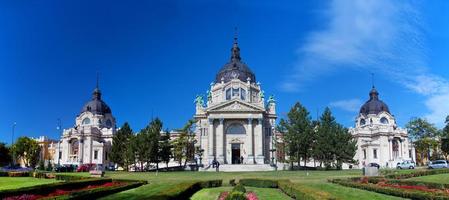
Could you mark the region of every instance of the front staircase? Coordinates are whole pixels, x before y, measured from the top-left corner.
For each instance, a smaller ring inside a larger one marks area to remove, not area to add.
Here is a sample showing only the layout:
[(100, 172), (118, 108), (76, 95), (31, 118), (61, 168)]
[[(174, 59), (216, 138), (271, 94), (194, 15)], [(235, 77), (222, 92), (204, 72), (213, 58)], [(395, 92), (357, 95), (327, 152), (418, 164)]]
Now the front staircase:
[[(276, 169), (268, 164), (224, 164), (219, 166), (219, 171), (224, 172), (242, 172), (261, 171), (273, 171)], [(200, 168), (200, 171), (207, 171), (214, 172), (217, 170), (214, 168), (211, 167), (213, 166), (207, 166), (204, 168)]]

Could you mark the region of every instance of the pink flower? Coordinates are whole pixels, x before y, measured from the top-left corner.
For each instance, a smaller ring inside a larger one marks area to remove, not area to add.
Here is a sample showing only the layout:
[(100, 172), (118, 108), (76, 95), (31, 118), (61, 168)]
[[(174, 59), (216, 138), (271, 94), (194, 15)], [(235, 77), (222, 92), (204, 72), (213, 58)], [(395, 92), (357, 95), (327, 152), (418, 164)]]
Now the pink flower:
[(253, 192), (248, 192), (246, 196), (247, 200), (258, 200), (257, 195)]
[(225, 200), (226, 198), (229, 194), (229, 192), (223, 192), (221, 193), (220, 194), (220, 195), (218, 199), (219, 200)]

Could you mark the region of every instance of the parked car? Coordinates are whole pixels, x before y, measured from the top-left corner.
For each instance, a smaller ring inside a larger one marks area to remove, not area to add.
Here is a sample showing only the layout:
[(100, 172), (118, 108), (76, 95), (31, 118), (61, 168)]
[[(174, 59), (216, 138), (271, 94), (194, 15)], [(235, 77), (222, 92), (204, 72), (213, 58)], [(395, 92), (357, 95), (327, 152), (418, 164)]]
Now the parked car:
[(429, 169), (435, 169), (444, 168), (448, 168), (448, 161), (444, 160), (434, 160), (436, 161), (431, 161), (428, 166)]
[(56, 172), (72, 172), (77, 168), (73, 165), (59, 165), (61, 166), (56, 166), (55, 169)]
[(399, 163), (397, 163), (397, 167), (395, 168), (400, 169), (413, 169), (417, 166), (416, 165), (414, 161), (406, 160), (407, 161), (403, 161)]
[(95, 164), (91, 164), (93, 163), (89, 164), (83, 164), (78, 167), (76, 171), (79, 172), (88, 172), (95, 167)]
[(379, 169), (380, 167), (380, 165), (376, 163), (370, 163), (369, 162), (368, 167), (375, 167)]

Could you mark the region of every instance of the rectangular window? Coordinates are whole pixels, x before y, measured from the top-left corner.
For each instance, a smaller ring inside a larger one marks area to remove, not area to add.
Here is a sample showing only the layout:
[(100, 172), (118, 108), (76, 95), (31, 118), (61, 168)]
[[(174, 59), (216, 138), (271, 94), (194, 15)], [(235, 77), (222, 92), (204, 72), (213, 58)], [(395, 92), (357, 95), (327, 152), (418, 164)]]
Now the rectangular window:
[(366, 154), (366, 150), (364, 148), (363, 152), (364, 156), (364, 159), (366, 159), (367, 155)]
[(412, 158), (412, 150), (409, 150), (409, 158)]
[(94, 153), (94, 159), (98, 159), (98, 150), (95, 150)]
[(377, 149), (373, 149), (373, 155), (374, 159), (377, 159)]
[(105, 152), (105, 160), (108, 160), (108, 152)]
[(62, 157), (62, 151), (59, 151), (58, 159), (61, 159)]

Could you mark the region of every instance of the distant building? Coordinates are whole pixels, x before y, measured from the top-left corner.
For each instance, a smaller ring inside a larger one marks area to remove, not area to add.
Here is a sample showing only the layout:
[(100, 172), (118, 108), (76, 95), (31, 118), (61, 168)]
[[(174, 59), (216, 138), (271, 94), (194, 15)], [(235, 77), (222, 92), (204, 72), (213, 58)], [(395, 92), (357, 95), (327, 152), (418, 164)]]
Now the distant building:
[(69, 164), (78, 165), (91, 163), (98, 164), (102, 164), (106, 166), (112, 165), (109, 156), (112, 144), (112, 138), (116, 131), (116, 121), (112, 114), (111, 110), (107, 104), (101, 99), (101, 93), (97, 85), (93, 93), (92, 99), (83, 106), (81, 112), (76, 118), (74, 127), (63, 130), (63, 134), (60, 141), (56, 147), (56, 152), (58, 152), (54, 157), (54, 164)]
[(371, 163), (376, 163), (383, 167), (393, 168), (396, 167), (397, 163), (406, 160), (416, 160), (414, 147), (410, 141), (406, 130), (397, 126), (394, 116), (390, 112), (389, 108), (384, 102), (379, 99), (379, 94), (374, 85), (369, 94), (370, 99), (362, 106), (355, 122), (355, 128), (351, 128), (349, 131), (357, 141), (357, 151), (354, 159), (358, 161), (358, 167), (360, 168)]
[(206, 166), (215, 159), (222, 164), (269, 164), (273, 155), (270, 151), (273, 147), (273, 142), (272, 138), (277, 117), (276, 112), (276, 104), (274, 98), (270, 97), (266, 103), (260, 83), (256, 82), (256, 76), (242, 60), (240, 56), (240, 50), (236, 38), (231, 51), (231, 56), (229, 62), (224, 65), (216, 75), (215, 80), (211, 85), (205, 102), (200, 95), (196, 100), (196, 113), (193, 117), (197, 120), (196, 129), (196, 137), (198, 141), (197, 146), (204, 150), (204, 157), (202, 161)]
[(41, 149), (40, 158), (39, 160), (43, 160), (46, 166), (49, 162), (52, 162), (55, 154), (55, 148), (58, 142), (57, 140), (50, 139), (46, 136), (41, 136), (37, 138), (31, 138), (38, 142), (39, 145)]

